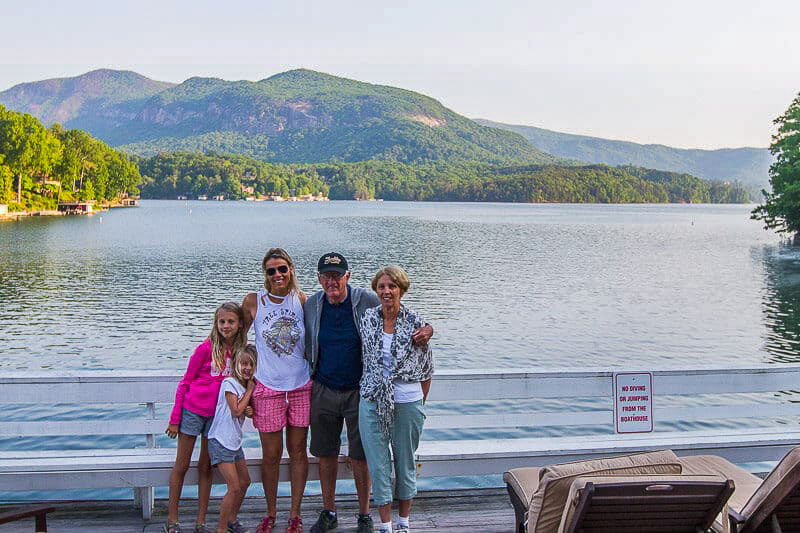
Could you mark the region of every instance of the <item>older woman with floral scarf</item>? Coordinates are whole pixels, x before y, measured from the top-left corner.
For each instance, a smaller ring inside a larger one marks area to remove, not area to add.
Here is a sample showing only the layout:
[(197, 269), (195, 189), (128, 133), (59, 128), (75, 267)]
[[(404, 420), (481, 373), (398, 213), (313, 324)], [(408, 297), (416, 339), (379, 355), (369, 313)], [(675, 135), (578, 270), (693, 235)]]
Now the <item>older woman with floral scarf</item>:
[(420, 346), (414, 344), (413, 332), (425, 324), (417, 314), (399, 303), (410, 284), (406, 272), (398, 266), (387, 266), (378, 271), (372, 281), (372, 288), (377, 294), (382, 305), (367, 310), (362, 320), (363, 372), (360, 383), (359, 428), (372, 483), (373, 497), (381, 518), (381, 533), (392, 533), (391, 512), (392, 495), (391, 476), (393, 458), (396, 480), (396, 491), (399, 502), (399, 515), (396, 531), (409, 530), (409, 516), (413, 498), (416, 494), (416, 477), (415, 456), (425, 417), (423, 408), (430, 386), (434, 367), (431, 352), (427, 344)]

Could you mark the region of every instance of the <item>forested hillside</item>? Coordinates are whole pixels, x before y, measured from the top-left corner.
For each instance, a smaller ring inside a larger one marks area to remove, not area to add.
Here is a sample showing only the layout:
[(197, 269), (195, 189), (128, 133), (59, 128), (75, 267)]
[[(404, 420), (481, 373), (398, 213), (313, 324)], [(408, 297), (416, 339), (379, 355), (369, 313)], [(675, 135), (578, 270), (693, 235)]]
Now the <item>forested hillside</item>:
[(472, 163), (411, 166), (395, 162), (371, 161), (354, 163), (274, 165), (238, 156), (225, 156), (217, 154), (173, 153), (138, 159), (143, 176), (142, 196), (146, 198), (169, 198), (225, 195), (229, 200), (245, 197), (242, 187), (254, 187), (254, 195), (327, 194), (332, 199), (365, 199), (455, 201), (605, 203), (732, 203), (749, 201), (748, 192), (729, 183), (703, 181), (693, 176), (632, 167), (618, 168), (601, 165), (567, 167), (551, 165), (499, 166)]
[(612, 140), (564, 133), (528, 126), (504, 124), (481, 119), (475, 119), (481, 124), (522, 134), (535, 148), (560, 157), (574, 159), (591, 163), (600, 163), (613, 166), (628, 165), (686, 173), (710, 180), (737, 181), (754, 190), (768, 187), (768, 173), (772, 158), (767, 148), (756, 148), (748, 147), (712, 150), (682, 149), (661, 145), (646, 145), (625, 141)]
[(150, 97), (176, 84), (152, 80), (134, 72), (99, 69), (73, 78), (59, 78), (20, 84), (0, 93), (0, 104), (13, 111), (30, 114), (37, 118), (47, 126), (57, 122), (70, 127), (76, 127), (69, 124), (74, 118), (87, 114), (98, 113), (100, 108), (105, 108), (115, 103)]
[[(223, 196), (228, 199), (241, 199), (247, 196), (268, 196), (275, 195), (284, 197), (310, 194), (328, 196), (329, 187), (312, 168), (290, 168), (286, 166), (270, 164), (241, 156), (179, 152), (161, 154), (147, 158), (136, 158), (143, 177), (142, 198), (174, 199), (182, 195), (189, 198)], [(243, 186), (254, 188), (252, 192), (243, 190)]]
[[(150, 95), (143, 95), (143, 87), (154, 88), (138, 81), (133, 89), (101, 94), (62, 119), (65, 127), (81, 129), (112, 145), (139, 155), (151, 155), (164, 151), (215, 151), (246, 155), (266, 161), (287, 163), (352, 162), (374, 159), (414, 163), (433, 161), (484, 161), (498, 164), (523, 163), (555, 163), (557, 159), (534, 148), (521, 136), (502, 130), (482, 126), (446, 108), (434, 99), (412, 91), (360, 82), (313, 71), (300, 69), (283, 73), (258, 81), (226, 81), (214, 78), (193, 78)], [(41, 112), (54, 106), (59, 97), (44, 90), (53, 80), (26, 84), (24, 94), (44, 96), (20, 99), (20, 85), (0, 94), (0, 102), (48, 121), (53, 115)], [(111, 86), (125, 85), (133, 73), (103, 71), (104, 84)], [(79, 92), (70, 94), (58, 93), (65, 106), (72, 100), (86, 98)]]
[[(748, 192), (731, 180), (704, 181), (686, 173), (651, 170), (644, 165), (586, 165), (554, 157), (534, 148), (522, 135), (478, 124), (450, 110), (432, 98), (406, 90), (354, 81), (308, 70), (289, 71), (256, 82), (194, 77), (178, 85), (155, 82), (134, 73), (104, 70), (73, 78), (23, 84), (0, 94), (0, 102), (7, 101), (48, 118), (63, 117), (66, 129), (55, 123), (47, 130), (32, 116), (3, 111), (4, 136), (0, 145), (0, 203), (13, 201), (12, 210), (54, 205), (57, 197), (104, 200), (136, 192), (139, 185), (144, 198), (215, 196), (236, 199), (248, 196), (320, 194), (336, 199), (365, 199), (524, 202), (744, 202), (750, 199)], [(133, 160), (91, 137), (89, 133), (134, 154)], [(16, 204), (15, 186), (22, 192)]]
[(126, 154), (112, 149), (84, 132), (77, 130), (64, 130), (58, 123), (47, 129), (36, 119), (30, 115), (11, 112), (0, 106), (0, 204), (9, 204), (10, 211), (55, 209), (58, 201), (87, 200), (107, 201), (128, 195), (136, 195), (141, 178), (138, 168)]

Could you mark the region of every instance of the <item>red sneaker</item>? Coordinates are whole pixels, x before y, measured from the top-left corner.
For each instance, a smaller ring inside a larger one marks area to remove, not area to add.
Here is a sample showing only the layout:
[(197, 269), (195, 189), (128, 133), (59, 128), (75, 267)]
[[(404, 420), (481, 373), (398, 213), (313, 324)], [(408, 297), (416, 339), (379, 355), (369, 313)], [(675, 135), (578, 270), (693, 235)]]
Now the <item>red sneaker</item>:
[(260, 523), (257, 528), (256, 533), (272, 533), (273, 528), (275, 524), (275, 516), (265, 516)]
[(287, 528), (286, 533), (300, 533), (303, 531), (302, 520), (299, 516), (290, 519)]

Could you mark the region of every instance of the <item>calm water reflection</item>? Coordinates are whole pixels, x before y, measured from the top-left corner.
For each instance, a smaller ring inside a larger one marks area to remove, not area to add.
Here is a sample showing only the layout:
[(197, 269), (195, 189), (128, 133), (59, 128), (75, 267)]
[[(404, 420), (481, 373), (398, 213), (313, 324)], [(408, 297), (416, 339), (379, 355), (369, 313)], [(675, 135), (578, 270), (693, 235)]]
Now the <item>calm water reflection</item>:
[(769, 360), (773, 362), (798, 362), (800, 358), (800, 249), (792, 246), (765, 248), (762, 258), (766, 271), (763, 304), (766, 329), (766, 349), (770, 355)]
[(354, 284), (366, 286), (377, 267), (392, 262), (407, 268), (413, 284), (405, 300), (436, 326), (435, 344), (439, 368), (520, 367), (653, 367), (798, 361), (800, 329), (800, 251), (780, 244), (778, 238), (748, 219), (749, 206), (604, 206), (329, 202), (325, 204), (299, 204), (148, 201), (137, 209), (117, 210), (92, 217), (24, 220), (0, 223), (0, 367), (7, 369), (137, 369), (182, 370), (192, 349), (207, 335), (214, 306), (225, 300), (238, 300), (261, 284), (260, 260), (267, 247), (283, 246), (295, 257), (301, 287), (308, 292), (319, 289), (314, 272), (318, 256), (337, 249), (350, 259)]

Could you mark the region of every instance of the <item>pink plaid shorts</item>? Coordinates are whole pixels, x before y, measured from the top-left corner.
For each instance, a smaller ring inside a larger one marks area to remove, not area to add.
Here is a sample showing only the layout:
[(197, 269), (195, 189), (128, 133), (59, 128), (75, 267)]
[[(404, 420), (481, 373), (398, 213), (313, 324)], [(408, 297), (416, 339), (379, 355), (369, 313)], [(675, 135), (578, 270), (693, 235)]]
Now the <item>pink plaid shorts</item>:
[(288, 425), (296, 427), (307, 427), (310, 423), (310, 403), (312, 380), (293, 391), (275, 391), (257, 382), (251, 398), (251, 402), (253, 409), (253, 425), (261, 432), (269, 433), (281, 430)]

